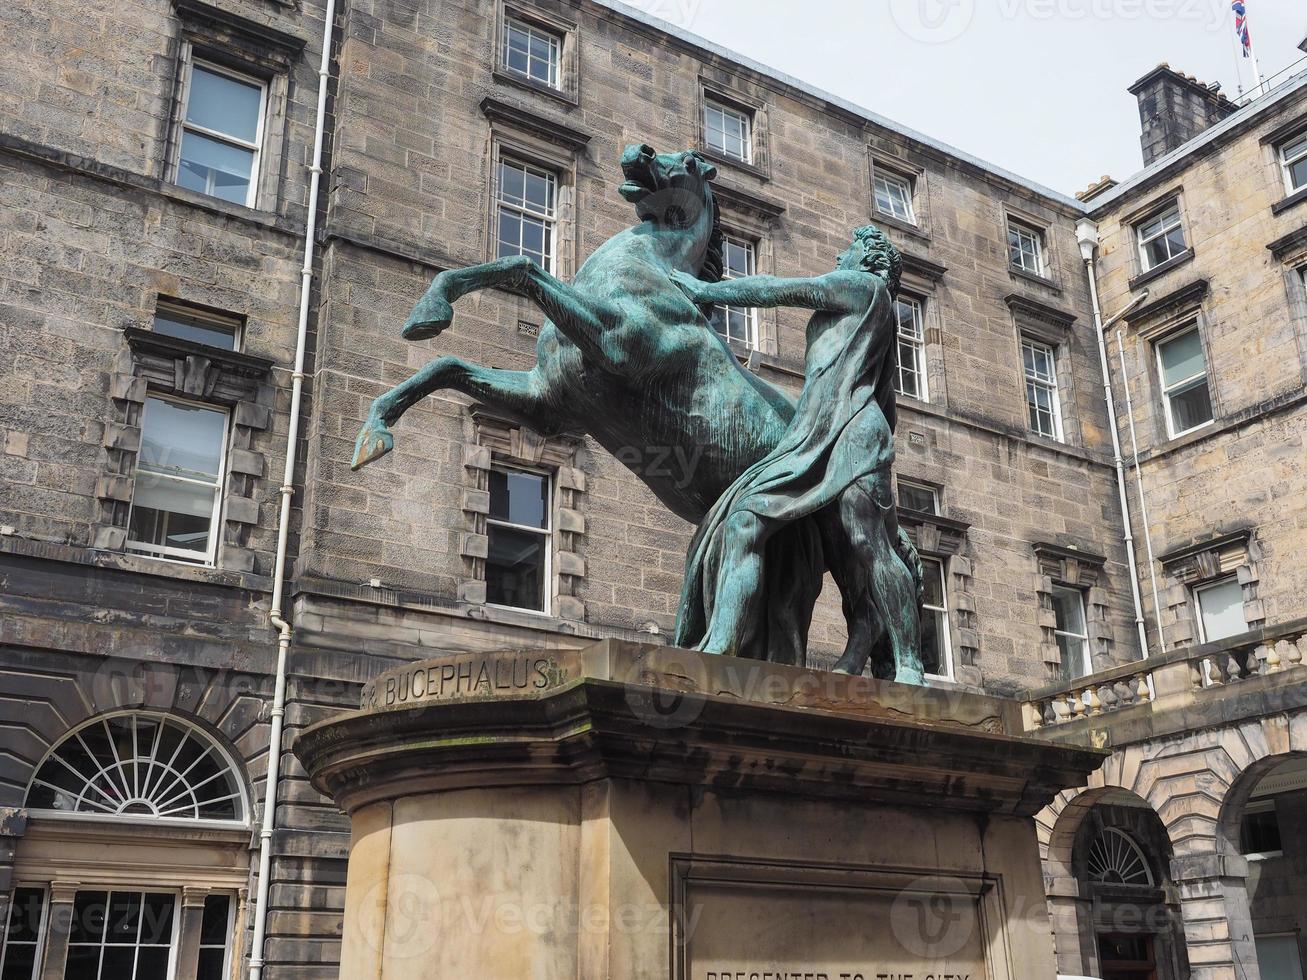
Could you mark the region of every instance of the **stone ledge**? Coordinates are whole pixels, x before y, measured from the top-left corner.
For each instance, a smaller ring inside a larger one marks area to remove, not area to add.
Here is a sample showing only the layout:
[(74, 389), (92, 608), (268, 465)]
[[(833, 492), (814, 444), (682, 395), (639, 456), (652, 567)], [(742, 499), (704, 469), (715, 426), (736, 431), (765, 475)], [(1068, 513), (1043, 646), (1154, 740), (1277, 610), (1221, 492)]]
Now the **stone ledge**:
[(740, 792), (777, 793), (802, 797), (920, 804), (922, 798), (943, 798), (956, 809), (1032, 816), (1065, 787), (1081, 785), (1107, 756), (1099, 751), (1017, 736), (1021, 725), (1018, 702), (617, 641), (606, 641), (579, 651), (508, 651), (418, 662), (388, 671), (364, 689), (365, 707), (300, 731), (294, 748), (316, 786), (350, 812), (379, 800), (467, 787), (575, 785), (607, 778), (627, 778)]

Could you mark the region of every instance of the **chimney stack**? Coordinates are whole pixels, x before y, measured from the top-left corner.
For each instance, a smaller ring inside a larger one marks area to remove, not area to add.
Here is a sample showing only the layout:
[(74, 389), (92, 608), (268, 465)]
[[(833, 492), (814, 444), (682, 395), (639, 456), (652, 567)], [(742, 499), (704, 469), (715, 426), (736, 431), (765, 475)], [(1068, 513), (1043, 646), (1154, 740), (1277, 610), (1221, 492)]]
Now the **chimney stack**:
[(1220, 84), (1205, 84), (1162, 63), (1130, 86), (1129, 92), (1138, 98), (1141, 124), (1141, 143), (1145, 167), (1174, 150), (1236, 111), (1238, 106), (1220, 93)]

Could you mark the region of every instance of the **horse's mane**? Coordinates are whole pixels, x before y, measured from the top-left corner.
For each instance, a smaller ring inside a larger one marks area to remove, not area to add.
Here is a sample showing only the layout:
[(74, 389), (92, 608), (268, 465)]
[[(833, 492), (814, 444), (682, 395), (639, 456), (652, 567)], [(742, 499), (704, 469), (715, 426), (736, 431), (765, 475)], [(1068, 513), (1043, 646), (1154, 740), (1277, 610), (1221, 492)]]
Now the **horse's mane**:
[(698, 273), (697, 278), (705, 282), (719, 282), (724, 272), (724, 236), (721, 224), (721, 214), (720, 207), (710, 189), (709, 193), (713, 208), (713, 222), (708, 245), (702, 265)]

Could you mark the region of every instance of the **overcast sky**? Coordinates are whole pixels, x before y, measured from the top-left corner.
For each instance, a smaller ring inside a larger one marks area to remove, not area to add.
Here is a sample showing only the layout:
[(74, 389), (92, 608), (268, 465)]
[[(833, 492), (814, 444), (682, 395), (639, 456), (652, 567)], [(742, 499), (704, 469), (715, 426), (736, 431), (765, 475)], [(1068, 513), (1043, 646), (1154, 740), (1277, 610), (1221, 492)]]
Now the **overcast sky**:
[[(1072, 194), (1103, 173), (1123, 179), (1141, 168), (1137, 104), (1125, 89), (1162, 60), (1204, 82), (1219, 81), (1231, 99), (1238, 95), (1238, 62), (1230, 0), (625, 0), (629, 4), (782, 71), (1057, 190)], [(1304, 56), (1296, 47), (1307, 34), (1307, 5), (1300, 0), (1247, 0), (1255, 49), (1264, 76), (1274, 75)]]

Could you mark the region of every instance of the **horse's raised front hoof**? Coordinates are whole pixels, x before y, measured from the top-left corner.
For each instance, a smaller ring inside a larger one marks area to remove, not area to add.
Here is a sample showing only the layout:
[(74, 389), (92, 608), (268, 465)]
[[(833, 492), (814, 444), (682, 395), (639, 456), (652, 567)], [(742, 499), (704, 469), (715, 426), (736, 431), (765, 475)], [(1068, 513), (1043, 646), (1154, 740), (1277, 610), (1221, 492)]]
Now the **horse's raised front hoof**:
[(433, 338), (450, 326), (454, 314), (452, 306), (441, 297), (424, 296), (417, 304), (401, 332), (403, 339), (412, 341)]
[(394, 446), (393, 435), (383, 422), (375, 418), (369, 418), (360, 432), (356, 442), (356, 447), (351, 469), (355, 471), (391, 452)]

